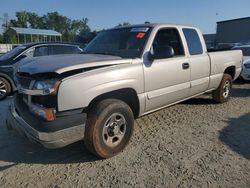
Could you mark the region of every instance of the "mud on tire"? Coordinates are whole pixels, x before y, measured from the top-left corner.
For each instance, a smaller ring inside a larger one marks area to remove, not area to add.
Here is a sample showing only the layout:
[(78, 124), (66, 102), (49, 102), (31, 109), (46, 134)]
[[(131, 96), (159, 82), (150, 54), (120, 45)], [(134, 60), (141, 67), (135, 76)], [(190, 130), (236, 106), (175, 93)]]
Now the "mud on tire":
[(114, 99), (107, 99), (102, 101), (98, 104), (93, 107), (88, 114), (88, 117), (85, 130), (85, 135), (84, 139), (85, 145), (90, 152), (99, 157), (104, 158), (109, 158), (114, 156), (121, 152), (126, 146), (128, 144), (133, 132), (134, 124), (134, 119), (133, 112), (127, 104), (122, 101)]

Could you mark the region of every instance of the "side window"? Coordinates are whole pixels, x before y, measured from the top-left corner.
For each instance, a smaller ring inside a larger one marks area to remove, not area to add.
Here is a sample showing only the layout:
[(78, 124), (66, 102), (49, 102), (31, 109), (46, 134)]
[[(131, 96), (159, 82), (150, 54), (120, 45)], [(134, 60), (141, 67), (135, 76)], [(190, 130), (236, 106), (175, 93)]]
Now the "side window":
[(81, 53), (83, 51), (79, 48), (81, 47), (73, 46), (72, 46), (74, 54), (75, 53)]
[(73, 53), (76, 54), (81, 53), (81, 50), (76, 46), (69, 46), (69, 53)]
[(48, 46), (38, 46), (40, 47), (36, 47), (34, 53), (34, 57), (44, 56), (49, 55), (48, 51), (49, 53)]
[(190, 55), (198, 55), (203, 53), (202, 45), (198, 34), (196, 31), (197, 30), (191, 29), (183, 29), (183, 32), (185, 36), (187, 43)]
[(161, 47), (168, 46), (173, 48), (174, 52), (174, 56), (181, 56), (185, 55), (183, 46), (178, 30), (173, 28), (168, 28), (170, 29), (163, 29), (159, 30), (155, 37), (154, 41), (153, 42), (153, 51), (158, 48)]
[(74, 46), (60, 45), (54, 45), (53, 48), (53, 53), (54, 55), (59, 54), (74, 54), (82, 52), (78, 49), (78, 48)]
[(34, 48), (30, 48), (30, 49), (26, 51), (23, 55), (24, 55), (28, 58), (35, 56), (34, 55), (35, 48), (34, 50)]

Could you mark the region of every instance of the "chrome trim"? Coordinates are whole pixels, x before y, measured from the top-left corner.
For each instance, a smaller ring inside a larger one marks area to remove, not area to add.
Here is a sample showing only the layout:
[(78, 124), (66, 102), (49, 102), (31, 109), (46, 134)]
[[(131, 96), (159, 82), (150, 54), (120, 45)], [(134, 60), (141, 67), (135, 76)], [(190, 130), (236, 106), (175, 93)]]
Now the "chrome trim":
[(12, 68), (14, 66), (12, 65), (4, 65), (0, 66), (0, 68)]
[(43, 90), (36, 90), (26, 89), (19, 86), (17, 88), (19, 93), (20, 93), (32, 96), (35, 95), (48, 95), (46, 92), (45, 94)]
[(84, 138), (85, 127), (85, 123), (81, 124), (80, 125), (68, 128), (53, 132), (42, 132), (38, 131), (29, 125), (23, 118), (19, 116), (15, 109), (14, 104), (11, 104), (7, 120), (7, 126), (12, 129), (16, 130), (18, 132), (22, 135), (26, 135), (29, 139), (39, 143), (43, 145), (45, 147), (51, 149), (60, 148), (80, 140), (83, 140)]

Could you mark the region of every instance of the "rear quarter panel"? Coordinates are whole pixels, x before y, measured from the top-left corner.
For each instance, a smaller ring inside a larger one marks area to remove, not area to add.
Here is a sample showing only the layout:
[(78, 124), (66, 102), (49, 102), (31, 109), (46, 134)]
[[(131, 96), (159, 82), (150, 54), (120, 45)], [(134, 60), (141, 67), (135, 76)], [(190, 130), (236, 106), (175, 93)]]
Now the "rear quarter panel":
[(242, 51), (238, 50), (234, 50), (230, 51), (214, 52), (208, 53), (211, 63), (211, 69), (210, 80), (209, 89), (214, 89), (218, 88), (223, 76), (223, 74), (228, 67), (235, 66), (236, 69), (234, 79), (233, 77), (234, 80), (238, 78), (240, 74), (242, 66)]

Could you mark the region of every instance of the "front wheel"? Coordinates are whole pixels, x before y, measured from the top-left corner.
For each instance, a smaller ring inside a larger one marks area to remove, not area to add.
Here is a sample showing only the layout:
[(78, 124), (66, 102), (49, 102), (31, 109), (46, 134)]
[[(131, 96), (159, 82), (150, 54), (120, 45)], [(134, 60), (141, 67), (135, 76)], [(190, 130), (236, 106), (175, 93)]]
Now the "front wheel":
[(228, 101), (231, 96), (232, 88), (232, 79), (231, 75), (227, 74), (224, 74), (221, 82), (219, 86), (216, 90), (213, 91), (212, 95), (214, 100), (219, 103), (223, 103)]
[(2, 100), (8, 96), (11, 92), (11, 87), (9, 82), (5, 79), (1, 77), (0, 78), (0, 100)]
[(129, 141), (132, 135), (134, 126), (134, 119), (133, 112), (127, 104), (122, 101), (114, 99), (107, 99), (102, 101), (93, 108), (91, 110), (88, 115), (85, 131), (85, 136), (84, 141), (86, 146), (88, 150), (97, 156), (103, 158), (109, 158), (114, 156), (121, 152), (125, 148)]

